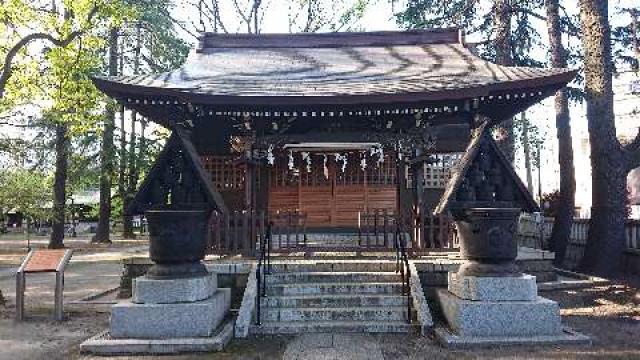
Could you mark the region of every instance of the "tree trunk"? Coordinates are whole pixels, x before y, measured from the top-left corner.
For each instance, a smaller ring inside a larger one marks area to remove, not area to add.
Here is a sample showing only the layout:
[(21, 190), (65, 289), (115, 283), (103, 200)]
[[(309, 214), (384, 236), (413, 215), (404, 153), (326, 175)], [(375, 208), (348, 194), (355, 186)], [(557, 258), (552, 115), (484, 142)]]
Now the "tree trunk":
[[(512, 14), (511, 0), (494, 0), (493, 15), (495, 34), (494, 44), (496, 53), (495, 60), (497, 64), (507, 66), (513, 66), (511, 30)], [(513, 163), (515, 156), (515, 139), (513, 127), (513, 118), (503, 119), (501, 126), (505, 134), (504, 138), (500, 141), (500, 147), (511, 163)]]
[(521, 115), (522, 131), (522, 138), (524, 157), (526, 174), (527, 186), (528, 191), (533, 195), (533, 186), (532, 173), (531, 156), (530, 149), (529, 130), (528, 121), (526, 117), (526, 113), (522, 111)]
[[(97, 242), (110, 243), (110, 237), (111, 197), (111, 191), (113, 171), (113, 165), (115, 150), (113, 140), (115, 121), (115, 104), (109, 103), (105, 115), (105, 122), (102, 136), (101, 157), (100, 192), (99, 217), (97, 231), (92, 241)], [(109, 35), (109, 75), (113, 76), (117, 75), (118, 55), (118, 28), (111, 28)]]
[(129, 239), (136, 238), (133, 229), (133, 217), (128, 214), (127, 210), (133, 198), (137, 183), (136, 156), (136, 143), (135, 126), (137, 119), (137, 115), (135, 111), (132, 111), (131, 118), (131, 128), (129, 150), (127, 159), (128, 161), (128, 171), (127, 182), (123, 200), (123, 237)]
[(48, 247), (51, 249), (63, 248), (65, 217), (66, 187), (66, 182), (68, 163), (68, 130), (66, 124), (56, 124), (56, 134), (55, 145), (56, 157), (54, 181), (53, 196), (54, 194), (53, 205), (52, 231)]
[[(125, 190), (123, 200), (123, 237), (129, 239), (135, 238), (133, 227), (133, 217), (127, 213), (134, 196), (138, 179), (137, 167), (136, 144), (136, 131), (137, 111), (131, 111), (131, 128), (129, 146), (129, 151), (127, 159), (128, 165), (128, 172)], [(142, 42), (141, 25), (139, 22), (136, 26), (135, 39), (134, 60), (134, 67), (133, 71), (134, 75), (139, 75), (140, 59)]]
[(587, 106), (587, 116), (591, 153), (592, 175), (592, 200), (591, 221), (584, 256), (580, 265), (581, 270), (607, 276), (619, 272), (625, 245), (624, 225), (626, 216), (625, 211), (626, 163), (622, 148), (616, 137), (613, 106), (612, 74), (611, 32), (608, 20), (608, 0), (580, 0), (580, 17), (583, 36), (585, 83)]
[[(568, 97), (566, 89), (562, 89), (555, 94), (556, 125), (558, 142), (558, 157), (560, 172), (560, 198), (550, 240), (551, 247), (555, 254), (554, 265), (561, 267), (565, 257), (567, 245), (569, 241), (574, 214), (576, 185), (573, 158), (572, 140)], [(547, 17), (548, 33), (551, 50), (552, 67), (562, 68), (567, 67), (566, 52), (562, 42), (562, 33), (559, 12), (559, 0), (545, 0)]]

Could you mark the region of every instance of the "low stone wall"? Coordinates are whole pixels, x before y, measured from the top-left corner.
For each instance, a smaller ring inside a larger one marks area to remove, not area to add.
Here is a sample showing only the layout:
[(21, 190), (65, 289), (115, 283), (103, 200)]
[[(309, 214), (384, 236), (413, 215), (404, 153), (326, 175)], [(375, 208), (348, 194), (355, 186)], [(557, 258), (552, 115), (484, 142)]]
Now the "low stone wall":
[[(423, 287), (425, 295), (428, 299), (434, 299), (436, 288), (446, 288), (448, 284), (448, 273), (457, 271), (463, 260), (457, 258), (452, 254), (444, 254), (450, 258), (417, 259), (413, 261), (419, 274), (420, 280)], [(520, 268), (524, 273), (532, 275), (536, 277), (536, 282), (548, 282), (557, 280), (557, 275), (554, 269), (553, 264), (554, 254), (550, 252), (540, 250), (520, 247), (516, 262)]]
[[(524, 214), (520, 218), (518, 229), (518, 233), (519, 245), (533, 248), (542, 249), (549, 248), (549, 242), (554, 222), (554, 218), (544, 218), (542, 223), (537, 223), (534, 217)], [(562, 268), (570, 270), (576, 270), (582, 260), (588, 235), (590, 219), (576, 219), (572, 222), (570, 235), (565, 256), (562, 263)], [(640, 274), (640, 220), (627, 220), (625, 224), (625, 232), (627, 249), (622, 260), (623, 264), (623, 271), (634, 274)]]

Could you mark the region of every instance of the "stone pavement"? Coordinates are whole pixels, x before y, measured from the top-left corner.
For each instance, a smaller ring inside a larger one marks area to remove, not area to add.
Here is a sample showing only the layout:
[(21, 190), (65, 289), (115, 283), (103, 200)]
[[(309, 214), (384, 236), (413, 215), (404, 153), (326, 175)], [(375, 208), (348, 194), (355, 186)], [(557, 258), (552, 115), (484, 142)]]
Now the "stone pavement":
[(340, 360), (344, 359), (355, 360), (382, 360), (384, 359), (380, 345), (374, 336), (362, 334), (337, 334), (320, 333), (318, 334), (304, 334), (297, 337), (288, 343), (282, 360)]

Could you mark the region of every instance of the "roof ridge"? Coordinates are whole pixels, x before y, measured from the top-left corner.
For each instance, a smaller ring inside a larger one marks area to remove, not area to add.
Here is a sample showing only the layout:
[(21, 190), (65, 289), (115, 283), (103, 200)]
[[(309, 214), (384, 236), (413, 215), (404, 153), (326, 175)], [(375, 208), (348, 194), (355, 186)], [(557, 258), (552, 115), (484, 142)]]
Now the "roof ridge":
[(433, 44), (450, 44), (463, 42), (462, 32), (456, 27), (424, 30), (420, 29), (396, 31), (346, 32), (309, 33), (296, 33), (292, 34), (282, 33), (239, 34), (203, 33), (198, 37), (199, 43), (196, 51), (201, 52), (207, 49), (220, 48), (332, 48), (366, 46), (420, 45)]

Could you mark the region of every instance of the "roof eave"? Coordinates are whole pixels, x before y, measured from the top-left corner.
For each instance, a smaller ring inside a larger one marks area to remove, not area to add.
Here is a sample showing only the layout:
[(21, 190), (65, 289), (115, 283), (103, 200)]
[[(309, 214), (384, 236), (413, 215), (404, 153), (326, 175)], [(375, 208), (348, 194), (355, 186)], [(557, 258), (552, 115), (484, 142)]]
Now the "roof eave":
[(330, 96), (248, 96), (226, 95), (214, 95), (195, 92), (182, 88), (164, 88), (143, 86), (123, 83), (108, 77), (96, 77), (92, 79), (97, 88), (109, 96), (120, 98), (133, 97), (170, 97), (180, 101), (208, 105), (243, 106), (257, 107), (264, 106), (282, 107), (287, 106), (366, 105), (379, 105), (383, 106), (396, 103), (403, 104), (449, 100), (460, 100), (488, 96), (496, 92), (520, 91), (550, 86), (561, 88), (571, 81), (577, 75), (577, 70), (567, 70), (567, 71), (531, 79), (509, 81), (474, 87), (449, 89), (430, 92), (409, 92), (393, 94), (338, 95)]

